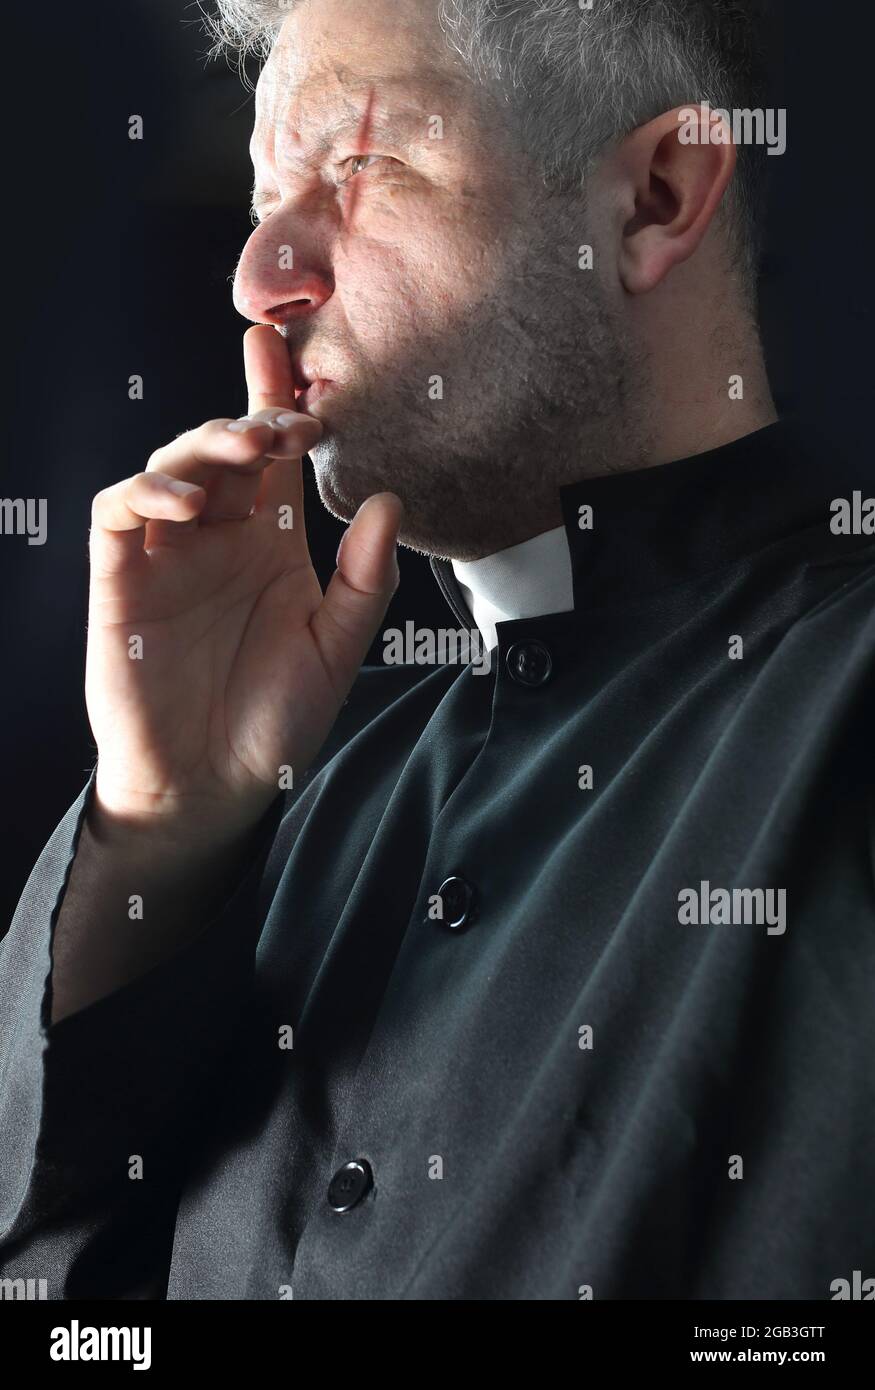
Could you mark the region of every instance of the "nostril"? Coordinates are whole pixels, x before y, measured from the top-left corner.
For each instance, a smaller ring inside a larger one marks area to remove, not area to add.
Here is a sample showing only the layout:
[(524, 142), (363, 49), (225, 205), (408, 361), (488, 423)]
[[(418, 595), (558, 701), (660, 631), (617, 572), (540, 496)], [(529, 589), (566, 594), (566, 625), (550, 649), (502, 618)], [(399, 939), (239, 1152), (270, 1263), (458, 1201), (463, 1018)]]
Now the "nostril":
[(296, 299), (292, 299), (285, 301), (280, 305), (268, 310), (265, 315), (268, 320), (281, 324), (297, 318), (312, 314), (318, 308), (319, 302), (311, 296), (307, 296)]

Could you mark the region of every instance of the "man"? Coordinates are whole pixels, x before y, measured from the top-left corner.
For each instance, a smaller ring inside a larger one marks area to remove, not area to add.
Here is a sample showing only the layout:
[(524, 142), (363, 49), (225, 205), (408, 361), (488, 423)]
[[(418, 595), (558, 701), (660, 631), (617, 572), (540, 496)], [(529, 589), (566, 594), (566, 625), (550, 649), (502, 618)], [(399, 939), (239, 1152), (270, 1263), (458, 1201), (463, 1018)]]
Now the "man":
[[(264, 51), (252, 145), (257, 223), (236, 271), (235, 303), (245, 317), (249, 416), (210, 422), (157, 451), (145, 468), (95, 498), (86, 693), (98, 764), (36, 865), (3, 948), (3, 1268), (12, 1278), (49, 1277), (49, 1296), (281, 1299), (833, 1298), (855, 1272), (875, 1274), (872, 1203), (875, 898), (866, 710), (875, 648), (872, 516), (864, 476), (775, 417), (754, 314), (759, 151), (732, 143), (726, 113), (759, 107), (754, 7), (736, 3), (535, 3), (227, 0), (215, 30)], [(482, 633), (490, 664), (360, 667), (395, 589), (397, 541), (427, 553), (460, 627)], [(309, 563), (301, 506), (301, 455), (308, 452), (324, 504), (349, 523), (324, 597)]]

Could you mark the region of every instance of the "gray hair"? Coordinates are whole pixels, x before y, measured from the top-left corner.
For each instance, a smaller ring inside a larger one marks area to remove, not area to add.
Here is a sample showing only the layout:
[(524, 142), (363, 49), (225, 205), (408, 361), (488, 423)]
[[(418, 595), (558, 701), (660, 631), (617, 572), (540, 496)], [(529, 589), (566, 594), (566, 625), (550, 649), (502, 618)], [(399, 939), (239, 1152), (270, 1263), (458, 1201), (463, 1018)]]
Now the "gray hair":
[[(759, 0), (591, 0), (587, 9), (584, 0), (433, 0), (450, 48), (466, 63), (476, 79), (502, 92), (517, 122), (525, 149), (535, 157), (546, 184), (564, 192), (580, 188), (597, 155), (640, 125), (666, 111), (703, 102), (728, 112), (762, 107), (765, 78), (759, 44), (762, 20)], [(734, 262), (748, 296), (753, 299), (762, 246), (763, 151), (750, 143), (739, 145), (737, 170), (724, 204)], [(210, 55), (236, 50), (241, 68), (250, 53), (266, 59), (278, 31), (298, 0), (215, 0), (218, 12), (205, 16), (214, 43)]]

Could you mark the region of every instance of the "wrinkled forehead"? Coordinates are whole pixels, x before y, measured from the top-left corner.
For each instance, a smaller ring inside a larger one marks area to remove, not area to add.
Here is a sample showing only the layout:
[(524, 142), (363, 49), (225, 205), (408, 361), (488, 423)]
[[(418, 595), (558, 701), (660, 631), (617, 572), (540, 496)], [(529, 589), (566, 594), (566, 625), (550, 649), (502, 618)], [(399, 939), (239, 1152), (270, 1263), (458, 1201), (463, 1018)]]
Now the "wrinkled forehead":
[(278, 164), (294, 163), (303, 152), (316, 152), (328, 146), (341, 128), (360, 124), (367, 109), (378, 128), (382, 121), (391, 135), (438, 114), (445, 117), (473, 100), (472, 80), (451, 53), (434, 15), (434, 5), (418, 0), (347, 4), (332, 0), (307, 0), (285, 20), (256, 87), (256, 111), (251, 147), (253, 159), (269, 150)]

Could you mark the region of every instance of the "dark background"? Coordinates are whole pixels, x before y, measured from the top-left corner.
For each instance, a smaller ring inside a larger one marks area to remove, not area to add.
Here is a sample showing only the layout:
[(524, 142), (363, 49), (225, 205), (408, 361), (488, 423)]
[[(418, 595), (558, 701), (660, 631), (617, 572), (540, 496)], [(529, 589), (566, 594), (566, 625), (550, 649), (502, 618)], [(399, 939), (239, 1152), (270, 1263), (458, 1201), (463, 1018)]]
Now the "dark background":
[[(250, 228), (248, 143), (254, 102), (226, 61), (209, 65), (196, 7), (181, 0), (57, 0), (5, 18), (7, 224), (12, 231), (5, 259), (6, 419), (2, 496), (48, 499), (48, 543), (29, 547), (25, 536), (0, 536), (2, 592), (4, 830), (0, 896), (0, 937), (42, 846), (86, 780), (95, 756), (83, 695), (87, 599), (87, 540), (91, 499), (100, 488), (142, 469), (152, 450), (208, 418), (245, 412), (240, 340), (246, 325), (232, 309), (229, 278)], [(764, 338), (779, 409), (808, 417), (846, 451), (868, 447), (870, 254), (863, 202), (868, 203), (868, 75), (858, 70), (869, 45), (855, 27), (864, 8), (786, 0), (769, 6), (774, 82), (769, 104), (788, 108), (788, 152), (769, 160), (768, 236), (761, 295)], [(401, 551), (402, 586), (384, 625), (402, 625), (407, 618), (435, 627), (453, 622), (424, 559)], [(317, 570), (327, 582), (342, 529), (320, 505), (307, 469), (307, 526)], [(145, 140), (128, 140), (129, 115), (143, 116)], [(128, 377), (144, 376), (144, 400), (128, 400)]]

